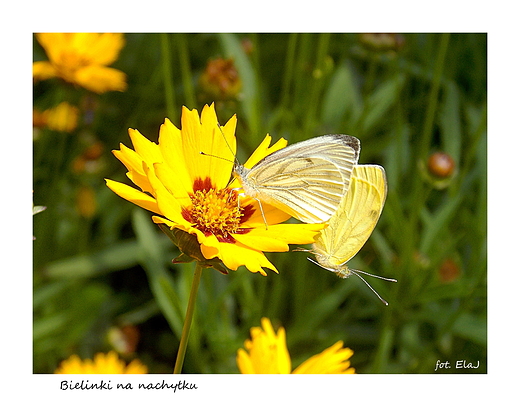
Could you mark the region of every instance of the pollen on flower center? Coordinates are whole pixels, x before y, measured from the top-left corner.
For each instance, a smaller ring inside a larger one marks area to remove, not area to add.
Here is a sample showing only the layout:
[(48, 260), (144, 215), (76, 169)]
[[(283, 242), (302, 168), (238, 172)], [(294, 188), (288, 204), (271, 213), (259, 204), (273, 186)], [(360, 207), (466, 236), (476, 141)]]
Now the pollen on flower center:
[(193, 227), (197, 228), (207, 235), (214, 234), (220, 242), (234, 242), (234, 238), (230, 235), (233, 233), (244, 233), (248, 230), (239, 227), (248, 216), (249, 218), (251, 208), (247, 207), (240, 207), (238, 200), (238, 196), (236, 191), (228, 188), (218, 190), (209, 186), (207, 180), (204, 183), (205, 187), (194, 188), (194, 192), (191, 196), (192, 206), (188, 209), (183, 209), (183, 217), (187, 220), (192, 223)]

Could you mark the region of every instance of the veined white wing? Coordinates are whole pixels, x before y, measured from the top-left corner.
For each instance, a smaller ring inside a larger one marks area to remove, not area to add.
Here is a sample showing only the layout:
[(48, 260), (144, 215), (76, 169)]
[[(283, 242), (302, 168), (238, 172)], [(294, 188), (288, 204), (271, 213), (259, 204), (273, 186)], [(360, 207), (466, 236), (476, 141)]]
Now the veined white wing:
[(288, 146), (265, 157), (250, 169), (236, 163), (233, 174), (239, 179), (245, 194), (261, 201), (279, 208), (294, 217), (306, 223), (319, 223), (328, 221), (337, 208), (342, 198), (348, 190), (352, 171), (358, 160), (360, 149), (359, 139), (348, 135), (332, 134), (314, 138)]

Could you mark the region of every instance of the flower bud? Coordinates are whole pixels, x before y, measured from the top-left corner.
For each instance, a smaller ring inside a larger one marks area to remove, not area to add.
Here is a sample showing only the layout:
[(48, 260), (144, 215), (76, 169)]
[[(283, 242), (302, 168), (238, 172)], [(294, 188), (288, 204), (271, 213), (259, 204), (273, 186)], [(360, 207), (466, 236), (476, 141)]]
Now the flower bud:
[(438, 273), (441, 282), (445, 283), (449, 283), (455, 281), (460, 275), (460, 267), (456, 264), (454, 260), (448, 258), (443, 262), (439, 268)]
[(107, 339), (111, 346), (119, 353), (124, 355), (130, 354), (136, 351), (137, 345), (139, 341), (140, 333), (137, 327), (133, 325), (124, 325), (126, 326), (118, 327), (114, 326), (109, 329), (107, 333)]
[(209, 61), (204, 72), (200, 78), (199, 83), (203, 91), (211, 98), (217, 100), (223, 100), (232, 99), (236, 97), (241, 89), (242, 85), (240, 77), (232, 59), (226, 59), (219, 58)]
[(430, 174), (438, 178), (447, 178), (451, 176), (454, 172), (456, 167), (453, 158), (449, 155), (445, 153), (441, 152), (436, 152), (430, 156), (427, 163), (427, 167)]
[(378, 52), (397, 51), (403, 46), (405, 41), (403, 36), (401, 34), (393, 33), (363, 33), (359, 35), (359, 39), (362, 45), (368, 49)]

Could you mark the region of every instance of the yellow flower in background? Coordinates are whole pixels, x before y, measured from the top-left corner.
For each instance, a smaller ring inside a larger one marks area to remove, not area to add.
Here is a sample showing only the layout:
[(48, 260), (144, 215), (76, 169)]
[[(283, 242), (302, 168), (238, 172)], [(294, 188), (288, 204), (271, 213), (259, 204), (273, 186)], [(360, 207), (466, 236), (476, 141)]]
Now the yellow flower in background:
[(134, 360), (127, 365), (124, 361), (119, 358), (116, 352), (111, 351), (106, 354), (99, 353), (95, 355), (93, 360), (87, 359), (82, 361), (77, 355), (73, 355), (69, 358), (61, 363), (59, 367), (56, 369), (55, 374), (147, 374), (149, 369), (138, 360)]
[(261, 323), (262, 327), (252, 327), (251, 332), (251, 339), (247, 339), (244, 344), (245, 349), (239, 349), (237, 355), (237, 364), (241, 373), (246, 374), (349, 374), (355, 373), (355, 369), (351, 367), (349, 359), (353, 354), (352, 350), (343, 347), (343, 342), (339, 341), (327, 349), (303, 362), (300, 366), (291, 372), (291, 362), (286, 343), (285, 329), (281, 327), (275, 332), (269, 318), (262, 318)]
[[(259, 272), (266, 276), (263, 266), (277, 272), (276, 268), (265, 256), (263, 252), (281, 252), (290, 250), (288, 244), (301, 244), (312, 243), (316, 235), (326, 225), (320, 224), (280, 224), (291, 216), (267, 204), (262, 205), (268, 228), (265, 223), (257, 201), (248, 197), (239, 197), (236, 188), (241, 186), (235, 182), (229, 185), (236, 148), (235, 130), (237, 121), (235, 115), (223, 126), (219, 126), (215, 110), (213, 105), (204, 107), (200, 116), (197, 111), (183, 107), (181, 119), (181, 129), (177, 129), (168, 119), (161, 125), (158, 144), (150, 141), (134, 129), (128, 129), (135, 151), (121, 144), (119, 150), (113, 150), (114, 155), (128, 168), (127, 176), (140, 190), (116, 181), (106, 180), (108, 187), (121, 197), (143, 208), (160, 215), (151, 217), (155, 223), (166, 225), (171, 230), (180, 230), (196, 236), (201, 252), (205, 259), (220, 259), (227, 268), (234, 270), (243, 265), (252, 272)], [(268, 135), (245, 165), (249, 168), (270, 153), (284, 147), (287, 142), (283, 139), (269, 148), (271, 139)]]
[(35, 81), (43, 80), (58, 77), (68, 82), (85, 88), (98, 94), (110, 91), (126, 91), (126, 76), (122, 71), (108, 67), (117, 60), (119, 53), (125, 42), (123, 34), (117, 33), (40, 33), (35, 36), (48, 55), (49, 61), (39, 61), (33, 63), (33, 77)]
[(63, 132), (71, 132), (75, 130), (77, 126), (79, 115), (79, 109), (76, 107), (71, 105), (66, 102), (62, 102), (57, 106), (41, 112), (37, 110), (33, 111), (33, 125), (36, 127), (46, 127), (52, 130)]

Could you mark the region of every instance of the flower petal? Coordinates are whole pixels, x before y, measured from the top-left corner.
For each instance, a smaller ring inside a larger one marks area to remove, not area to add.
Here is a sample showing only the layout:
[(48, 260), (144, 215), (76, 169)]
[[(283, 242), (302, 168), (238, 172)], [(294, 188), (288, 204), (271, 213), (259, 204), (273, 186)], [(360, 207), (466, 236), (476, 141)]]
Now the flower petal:
[[(173, 177), (176, 183), (180, 185), (180, 189), (185, 192), (192, 192), (193, 188), (193, 182), (190, 177), (186, 167), (186, 163), (182, 147), (183, 143), (181, 133), (181, 131), (174, 126), (169, 119), (165, 119), (165, 122), (161, 125), (159, 135), (159, 148), (165, 163), (168, 169), (175, 173)], [(163, 176), (159, 176), (160, 179), (165, 180), (166, 174), (163, 172)], [(166, 169), (161, 170), (166, 172)]]
[(243, 234), (233, 234), (234, 238), (241, 243), (246, 246), (254, 248), (258, 250), (272, 252), (281, 252), (290, 250), (288, 244), (304, 244), (313, 243), (321, 230), (327, 226), (327, 224), (280, 224), (276, 225), (270, 225), (267, 229), (259, 227), (252, 229), (247, 233)]
[[(186, 165), (193, 184), (194, 180), (210, 178), (217, 189), (221, 189), (227, 186), (229, 181), (234, 158), (234, 151), (230, 151), (230, 148), (234, 148), (234, 141), (230, 140), (226, 143), (226, 137), (233, 133), (236, 125), (236, 116), (232, 117), (226, 126), (224, 135), (222, 135), (223, 131), (218, 125), (214, 105), (208, 106), (206, 105), (203, 109), (200, 120), (196, 109), (190, 110), (184, 107), (181, 119), (181, 128), (183, 143), (183, 154), (185, 158)], [(211, 155), (201, 155), (201, 152), (206, 153)]]
[(287, 140), (281, 137), (276, 143), (269, 147), (272, 139), (268, 133), (261, 144), (257, 147), (253, 153), (249, 158), (244, 165), (247, 168), (251, 168), (268, 155), (283, 148), (287, 146)]
[(274, 265), (265, 257), (264, 253), (258, 250), (245, 246), (240, 243), (220, 243), (219, 252), (218, 257), (221, 259), (225, 266), (232, 270), (236, 270), (239, 266), (244, 265), (249, 271), (254, 273), (258, 272), (266, 277), (267, 273), (263, 269), (263, 267), (270, 269), (278, 274), (278, 271)]
[(75, 73), (74, 79), (77, 84), (87, 89), (99, 94), (109, 91), (124, 91), (127, 89), (126, 74), (120, 70), (100, 65), (91, 65), (77, 70)]
[(133, 150), (130, 149), (124, 145), (120, 143), (120, 150), (112, 150), (112, 152), (125, 166), (128, 170), (127, 177), (136, 185), (140, 187), (142, 191), (148, 192), (153, 194), (153, 191), (149, 181), (145, 174), (143, 167), (143, 161), (142, 157)]
[(114, 192), (121, 197), (143, 208), (155, 213), (160, 213), (159, 208), (157, 202), (154, 198), (127, 185), (116, 181), (105, 179), (107, 186)]
[[(262, 142), (255, 150), (249, 158), (244, 165), (245, 168), (251, 168), (268, 155), (274, 152), (283, 148), (287, 146), (287, 140), (281, 138), (273, 145), (269, 147), (272, 139), (270, 135), (266, 135), (266, 136)], [(235, 179), (230, 185), (231, 188), (241, 188), (241, 185), (238, 179)]]
[(110, 65), (116, 61), (122, 48), (125, 44), (125, 39), (123, 33), (105, 33), (97, 34), (87, 33), (90, 38), (87, 44), (83, 45), (82, 50), (88, 55), (90, 60), (93, 64), (106, 65)]
[(159, 210), (157, 213), (162, 215), (174, 222), (178, 224), (186, 224), (186, 222), (182, 216), (182, 208), (179, 201), (175, 199), (155, 175), (153, 169), (151, 169), (144, 163), (143, 165), (148, 179), (154, 192), (154, 196), (156, 197)]
[(343, 348), (343, 341), (339, 341), (319, 354), (313, 356), (304, 362), (292, 372), (295, 374), (350, 374), (355, 373), (355, 369), (350, 366), (350, 362), (348, 359), (353, 355), (353, 351), (348, 348)]
[(49, 62), (45, 61), (38, 61), (33, 63), (33, 77), (35, 81), (46, 80), (57, 76), (56, 69)]
[(280, 327), (276, 334), (269, 319), (263, 317), (261, 321), (262, 328), (254, 326), (251, 330), (251, 339), (245, 341), (245, 349), (240, 349), (237, 354), (237, 364), (241, 373), (246, 374), (289, 374), (291, 371), (291, 363), (289, 354), (286, 344), (286, 337), (284, 328)]

